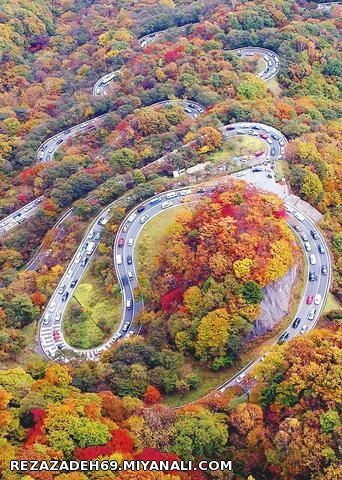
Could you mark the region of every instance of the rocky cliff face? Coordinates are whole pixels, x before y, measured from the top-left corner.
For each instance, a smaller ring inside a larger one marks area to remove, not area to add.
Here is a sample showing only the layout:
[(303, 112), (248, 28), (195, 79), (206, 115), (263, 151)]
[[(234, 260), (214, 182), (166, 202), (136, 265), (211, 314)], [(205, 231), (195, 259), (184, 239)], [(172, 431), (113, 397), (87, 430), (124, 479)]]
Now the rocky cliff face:
[(261, 313), (261, 317), (255, 321), (254, 327), (249, 336), (249, 338), (260, 336), (273, 329), (276, 324), (288, 313), (290, 302), (291, 292), (297, 276), (297, 267), (294, 266), (288, 273), (288, 274), (281, 279), (269, 285), (263, 289), (263, 299), (261, 305), (262, 312)]

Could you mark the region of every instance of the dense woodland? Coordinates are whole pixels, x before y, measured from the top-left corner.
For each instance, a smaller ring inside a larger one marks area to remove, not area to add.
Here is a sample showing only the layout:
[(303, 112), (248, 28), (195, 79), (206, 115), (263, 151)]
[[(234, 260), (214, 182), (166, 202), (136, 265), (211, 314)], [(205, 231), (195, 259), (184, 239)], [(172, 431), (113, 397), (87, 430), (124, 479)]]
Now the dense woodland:
[[(210, 479), (292, 479), (338, 480), (342, 472), (337, 463), (341, 424), (338, 411), (339, 396), (338, 361), (341, 339), (336, 330), (338, 325), (331, 324), (330, 329), (318, 330), (276, 348), (264, 361), (255, 373), (258, 379), (247, 400), (239, 389), (229, 390), (223, 395), (215, 395), (198, 404), (175, 410), (160, 404), (160, 392), (150, 385), (141, 389), (146, 391), (141, 399), (125, 395), (120, 398), (105, 388), (97, 393), (83, 393), (79, 384), (80, 372), (85, 366), (71, 370), (65, 367), (37, 362), (29, 364), (26, 371), (19, 367), (0, 372), (1, 452), (0, 467), (3, 471), (3, 478), (22, 478), (8, 471), (8, 459), (73, 459), (88, 460), (98, 458), (152, 460), (181, 458), (189, 460), (233, 458), (234, 476), (230, 472), (212, 473)], [(92, 473), (91, 478), (190, 480), (202, 480), (208, 477), (197, 472), (191, 474), (167, 473), (122, 473), (115, 475), (106, 473)], [(85, 474), (75, 473), (58, 475), (36, 472), (24, 478), (82, 480), (88, 478)], [(141, 372), (136, 368), (134, 379), (136, 387), (142, 383)], [(137, 344), (137, 339), (130, 339), (128, 344)]]
[[(118, 343), (97, 362), (71, 363), (69, 367), (48, 364), (33, 353), (35, 326), (48, 300), (91, 219), (105, 205), (124, 196), (107, 227), (94, 267), (110, 297), (117, 287), (111, 264), (111, 241), (126, 213), (139, 201), (169, 188), (171, 171), (206, 161), (206, 155), (224, 148), (220, 126), (237, 121), (258, 121), (277, 127), (290, 141), (284, 157), (284, 174), (293, 191), (325, 215), (321, 227), (329, 242), (334, 264), (332, 292), (341, 300), (342, 274), (341, 192), (340, 187), (341, 110), (340, 97), (342, 62), (338, 49), (339, 9), (317, 10), (315, 3), (302, 0), (196, 0), (2, 0), (0, 10), (0, 212), (1, 218), (44, 193), (45, 200), (37, 215), (0, 240), (0, 467), (4, 479), (56, 479), (116, 478), (124, 480), (339, 480), (342, 472), (337, 464), (341, 429), (338, 398), (341, 387), (339, 372), (340, 335), (337, 312), (328, 318), (326, 327), (274, 348), (244, 387), (213, 396), (198, 404), (175, 411), (162, 403), (162, 396), (196, 389), (200, 380), (194, 372), (182, 373), (186, 357), (214, 370), (234, 364), (246, 345), (246, 340), (259, 313), (263, 286), (282, 277), (294, 263), (298, 253), (280, 201), (238, 182), (216, 192), (196, 208), (178, 217), (161, 246), (163, 252), (147, 272), (141, 272), (136, 296), (145, 300), (142, 336)], [(84, 474), (46, 474), (16, 475), (8, 471), (8, 459), (94, 459), (100, 457), (118, 459), (232, 459), (235, 471), (203, 474), (156, 473)], [(107, 112), (107, 116), (95, 131), (66, 142), (50, 162), (36, 163), (36, 151), (43, 141), (64, 129)], [(277, 81), (267, 85), (256, 76), (257, 60), (239, 58), (232, 50), (244, 46), (260, 46), (276, 51), (282, 62)], [(206, 112), (196, 119), (190, 119), (176, 103), (166, 107), (152, 105), (167, 100), (190, 99), (206, 106)], [(120, 76), (111, 84), (106, 97), (93, 97), (91, 88), (102, 75), (120, 69)], [(52, 251), (37, 271), (25, 271), (25, 266), (41, 243)], [(75, 217), (64, 226), (62, 245), (54, 241), (56, 220), (72, 205)], [(142, 35), (167, 29), (156, 42), (142, 49), (137, 41)], [(160, 170), (142, 169), (163, 155), (170, 155)], [(172, 152), (186, 143), (187, 147), (172, 157)]]

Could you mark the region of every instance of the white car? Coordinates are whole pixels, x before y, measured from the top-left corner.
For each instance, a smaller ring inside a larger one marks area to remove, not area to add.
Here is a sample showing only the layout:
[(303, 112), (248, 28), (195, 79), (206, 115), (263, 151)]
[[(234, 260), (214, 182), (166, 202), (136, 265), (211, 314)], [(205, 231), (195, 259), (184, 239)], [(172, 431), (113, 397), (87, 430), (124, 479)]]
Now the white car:
[(81, 256), (82, 255), (80, 251), (76, 256), (74, 261), (75, 261), (76, 264), (80, 262)]
[(294, 209), (293, 207), (289, 205), (285, 205), (285, 210), (290, 213), (291, 213), (295, 210)]
[(312, 248), (310, 242), (306, 241), (305, 243), (304, 241), (304, 245), (307, 252), (311, 252), (312, 250)]
[(305, 218), (301, 213), (297, 212), (293, 215), (298, 219), (298, 220), (302, 222)]
[(56, 302), (54, 302), (50, 305), (49, 310), (49, 312), (53, 312), (55, 309), (57, 305)]
[(128, 328), (129, 328), (130, 324), (129, 322), (125, 322), (125, 323), (122, 328), (123, 333), (124, 332), (127, 332)]
[(309, 320), (311, 321), (314, 320), (316, 313), (316, 309), (313, 309), (309, 312), (308, 319)]
[(59, 323), (60, 322), (62, 317), (62, 313), (60, 312), (56, 314), (55, 321)]
[(166, 194), (166, 199), (169, 199), (174, 198), (178, 196), (178, 192), (171, 192)]
[(133, 279), (134, 275), (132, 271), (128, 271), (128, 277), (131, 281)]
[(309, 259), (311, 265), (316, 265), (317, 261), (316, 260), (316, 256), (314, 254), (310, 254)]
[(245, 377), (246, 375), (245, 371), (244, 373), (243, 373), (237, 377), (236, 381), (237, 383), (241, 383)]
[(137, 216), (137, 213), (133, 212), (135, 213), (133, 213), (128, 217), (127, 221), (131, 223), (134, 221)]
[(299, 333), (302, 334), (303, 334), (307, 331), (308, 327), (307, 325), (303, 325)]
[(134, 240), (133, 238), (129, 238), (128, 242), (128, 246), (133, 246)]
[(273, 142), (272, 138), (269, 137), (266, 139), (267, 143), (272, 144)]
[(43, 320), (43, 324), (46, 325), (48, 325), (50, 320), (50, 314), (46, 314)]
[(180, 193), (181, 196), (185, 196), (191, 194), (192, 190), (190, 189), (185, 189), (187, 190), (182, 190)]
[(143, 224), (146, 222), (149, 217), (149, 216), (145, 214), (145, 215), (142, 216), (140, 220), (140, 223)]
[(316, 294), (314, 299), (314, 303), (315, 305), (319, 305), (321, 302), (322, 298), (321, 294)]
[(173, 202), (171, 201), (166, 201), (161, 204), (161, 208), (164, 209), (171, 207), (173, 204)]

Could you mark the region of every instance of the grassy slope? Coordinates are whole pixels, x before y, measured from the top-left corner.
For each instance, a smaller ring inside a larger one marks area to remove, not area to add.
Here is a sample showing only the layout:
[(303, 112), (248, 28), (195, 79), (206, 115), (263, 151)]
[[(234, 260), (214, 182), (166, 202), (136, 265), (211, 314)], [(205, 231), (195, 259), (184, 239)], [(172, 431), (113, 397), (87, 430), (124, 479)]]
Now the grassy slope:
[(222, 150), (218, 151), (206, 156), (206, 160), (213, 162), (222, 163), (232, 159), (235, 155), (236, 157), (248, 155), (253, 155), (256, 151), (265, 149), (264, 143), (260, 139), (246, 135), (241, 135), (228, 140), (224, 144)]
[(143, 271), (149, 274), (153, 272), (156, 266), (154, 261), (155, 255), (158, 251), (158, 246), (163, 238), (167, 229), (174, 221), (179, 213), (187, 207), (181, 206), (166, 210), (151, 220), (143, 229), (135, 246), (135, 251), (137, 270), (139, 272)]
[[(91, 270), (89, 268), (79, 285), (78, 285), (74, 296), (69, 303), (66, 312), (63, 324), (65, 339), (73, 346), (80, 348), (90, 348), (101, 344), (108, 338), (120, 321), (122, 308), (121, 297), (117, 297), (109, 296), (101, 282), (101, 279), (91, 274)], [(72, 307), (78, 303), (83, 308), (88, 315), (86, 320), (75, 323), (72, 317)]]
[(329, 293), (327, 299), (326, 304), (325, 304), (323, 313), (326, 314), (333, 310), (337, 310), (341, 309), (341, 305), (337, 299), (331, 294), (333, 293)]

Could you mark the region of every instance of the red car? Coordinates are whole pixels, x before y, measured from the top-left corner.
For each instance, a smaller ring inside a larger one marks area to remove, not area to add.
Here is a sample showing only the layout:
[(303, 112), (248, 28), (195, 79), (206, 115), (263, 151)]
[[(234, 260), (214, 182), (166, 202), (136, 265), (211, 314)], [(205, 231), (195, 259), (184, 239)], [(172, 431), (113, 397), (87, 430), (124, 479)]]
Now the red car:
[(118, 247), (121, 247), (121, 249), (124, 245), (124, 238), (120, 238), (118, 242)]
[(310, 305), (313, 303), (314, 296), (313, 295), (309, 295), (307, 298), (306, 302), (309, 306)]

